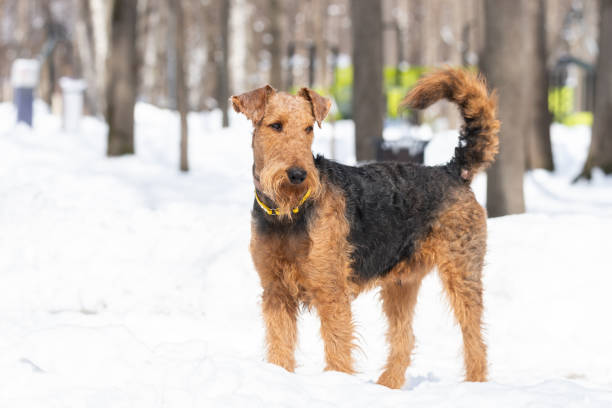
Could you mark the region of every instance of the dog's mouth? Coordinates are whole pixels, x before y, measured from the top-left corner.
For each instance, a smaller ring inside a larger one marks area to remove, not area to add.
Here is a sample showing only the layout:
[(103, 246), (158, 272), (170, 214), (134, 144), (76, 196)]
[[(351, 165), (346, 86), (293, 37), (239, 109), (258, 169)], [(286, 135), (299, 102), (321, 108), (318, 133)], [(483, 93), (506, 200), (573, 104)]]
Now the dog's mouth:
[(273, 178), (271, 185), (264, 187), (264, 193), (268, 195), (274, 201), (281, 212), (290, 212), (290, 210), (298, 206), (303, 196), (305, 195), (309, 188), (308, 182), (305, 181), (298, 185), (292, 184), (284, 173)]
[(280, 215), (287, 215), (290, 217), (294, 212), (293, 210), (303, 204), (304, 198), (308, 193), (308, 198), (315, 197), (319, 189), (319, 184), (310, 172), (302, 183), (298, 184), (291, 183), (285, 171), (277, 171), (270, 177), (264, 170), (260, 178), (254, 174), (254, 180), (256, 188), (259, 186), (262, 193), (274, 202), (269, 204), (277, 209)]

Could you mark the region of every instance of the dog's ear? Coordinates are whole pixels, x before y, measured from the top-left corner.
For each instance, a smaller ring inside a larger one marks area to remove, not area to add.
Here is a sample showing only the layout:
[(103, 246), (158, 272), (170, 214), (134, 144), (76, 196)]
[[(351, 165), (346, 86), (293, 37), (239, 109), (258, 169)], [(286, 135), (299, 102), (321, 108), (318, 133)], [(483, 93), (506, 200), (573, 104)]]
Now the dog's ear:
[(331, 105), (331, 100), (320, 95), (316, 92), (308, 88), (301, 88), (298, 95), (304, 98), (309, 101), (312, 107), (314, 117), (319, 127), (321, 127), (321, 123), (325, 118), (329, 112)]
[(239, 113), (243, 113), (246, 117), (252, 121), (255, 127), (262, 119), (265, 111), (266, 104), (270, 96), (276, 93), (275, 89), (268, 85), (243, 94), (231, 97), (231, 100), (234, 110)]

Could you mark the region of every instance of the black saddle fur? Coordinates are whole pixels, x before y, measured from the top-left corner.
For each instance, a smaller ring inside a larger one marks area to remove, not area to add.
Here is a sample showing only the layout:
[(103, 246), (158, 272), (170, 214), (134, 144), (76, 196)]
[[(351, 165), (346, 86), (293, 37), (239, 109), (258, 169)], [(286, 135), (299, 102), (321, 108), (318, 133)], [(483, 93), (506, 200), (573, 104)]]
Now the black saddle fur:
[[(320, 155), (315, 158), (315, 164), (322, 180), (338, 187), (345, 194), (346, 208), (345, 214), (350, 227), (348, 240), (354, 249), (351, 255), (353, 274), (353, 278), (360, 281), (365, 281), (386, 275), (401, 260), (410, 260), (416, 249), (419, 242), (428, 235), (442, 205), (454, 190), (468, 187), (466, 182), (458, 176), (459, 172), (454, 160), (444, 166), (425, 166), (409, 163), (385, 162), (368, 164), (355, 167), (345, 165), (326, 159)], [(290, 235), (307, 233), (307, 224), (316, 209), (308, 200), (301, 211), (291, 222), (279, 220), (278, 217), (268, 215), (255, 203), (252, 211), (258, 233)]]

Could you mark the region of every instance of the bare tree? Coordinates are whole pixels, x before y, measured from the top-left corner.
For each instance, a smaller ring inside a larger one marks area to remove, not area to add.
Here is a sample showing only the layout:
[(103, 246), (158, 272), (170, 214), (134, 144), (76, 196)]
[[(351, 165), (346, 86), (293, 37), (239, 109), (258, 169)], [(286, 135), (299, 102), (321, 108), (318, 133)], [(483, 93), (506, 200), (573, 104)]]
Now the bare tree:
[(203, 7), (199, 16), (199, 20), (204, 25), (203, 32), (206, 55), (206, 60), (201, 81), (198, 87), (201, 91), (199, 105), (201, 109), (209, 109), (210, 107), (208, 98), (214, 99), (219, 107), (221, 104), (218, 83), (218, 64), (216, 56), (218, 45), (217, 43), (220, 36), (219, 32), (220, 30), (218, 22), (220, 15), (213, 7), (216, 7), (217, 2), (210, 2), (207, 6)]
[(229, 56), (229, 37), (230, 7), (231, 0), (221, 0), (220, 9), (220, 31), (218, 41), (220, 52), (217, 57), (217, 100), (222, 113), (222, 127), (229, 127), (228, 106), (228, 101), (230, 97), (229, 82), (229, 68), (228, 64)]
[(525, 168), (524, 122), (527, 116), (525, 105), (526, 87), (530, 86), (525, 77), (530, 74), (526, 72), (526, 49), (528, 37), (524, 30), (526, 2), (531, 0), (485, 0), (485, 47), (481, 58), (482, 68), (491, 87), (499, 91), (499, 115), (502, 125), (500, 135), (500, 151), (495, 162), (488, 171), (487, 186), (487, 208), (489, 216), (493, 217), (524, 212), (523, 176)]
[(314, 48), (316, 62), (315, 71), (315, 78), (313, 82), (317, 85), (323, 87), (329, 86), (328, 77), (327, 50), (326, 35), (327, 21), (327, 12), (328, 4), (327, 0), (314, 0), (312, 4), (313, 9), (312, 14), (313, 19), (312, 26), (314, 33)]
[(107, 155), (114, 156), (134, 153), (134, 109), (137, 91), (137, 63), (136, 40), (137, 14), (137, 1), (112, 0), (110, 6), (111, 25), (109, 51), (107, 62), (106, 92), (107, 98), (106, 119), (109, 125)]
[(527, 44), (531, 57), (527, 59), (527, 64), (531, 65), (528, 69), (529, 74), (524, 76), (524, 80), (530, 84), (527, 90), (531, 92), (530, 96), (523, 100), (529, 106), (528, 114), (531, 116), (525, 121), (526, 169), (542, 168), (549, 170), (554, 170), (550, 133), (550, 126), (553, 118), (548, 109), (548, 80), (546, 34), (546, 0), (537, 0), (528, 2), (528, 29), (532, 38)]
[[(167, 68), (166, 72), (169, 104), (168, 103), (169, 109), (178, 110), (177, 70), (179, 67), (177, 46), (178, 36), (177, 30), (179, 30), (178, 23), (178, 6), (175, 1), (167, 0), (166, 4), (167, 20), (166, 60), (166, 64)], [(176, 0), (179, 2), (182, 0)]]
[(78, 10), (78, 18), (76, 26), (76, 40), (77, 48), (83, 69), (84, 76), (88, 84), (85, 95), (88, 108), (91, 114), (97, 115), (99, 112), (98, 90), (96, 84), (96, 70), (95, 40), (92, 22), (92, 14), (90, 0), (74, 0), (76, 6)]
[(580, 177), (590, 178), (593, 167), (599, 167), (606, 174), (612, 173), (612, 56), (612, 0), (600, 0), (599, 48), (595, 77), (596, 78), (594, 118), (590, 148), (587, 159)]
[(186, 82), (185, 45), (185, 32), (183, 0), (168, 0), (168, 8), (170, 15), (170, 24), (172, 27), (174, 42), (173, 46), (175, 47), (174, 62), (175, 66), (172, 71), (175, 73), (176, 97), (176, 105), (179, 112), (180, 120), (180, 170), (185, 172), (189, 170), (188, 155), (188, 125), (187, 121), (188, 103)]
[(285, 90), (290, 90), (294, 84), (294, 70), (297, 35), (297, 27), (296, 20), (299, 10), (299, 5), (297, 1), (290, 1), (286, 6), (285, 21), (286, 21), (285, 25), (287, 28), (287, 33), (286, 31), (288, 41), (287, 48), (287, 62), (283, 86)]
[(409, 49), (408, 62), (412, 65), (422, 66), (424, 63), (423, 53), (424, 54), (423, 46), (424, 44), (423, 40), (424, 34), (425, 3), (420, 0), (409, 0), (409, 19), (407, 36), (406, 40), (408, 41)]
[(269, 0), (268, 3), (270, 23), (270, 31), (271, 41), (268, 48), (270, 55), (270, 65), (269, 82), (275, 89), (281, 89), (283, 84), (282, 79), (282, 43), (281, 32), (282, 34), (281, 20), (283, 12), (282, 7), (282, 1), (274, 0)]
[[(50, 47), (49, 52), (44, 61), (44, 66), (46, 70), (46, 75), (41, 78), (42, 98), (47, 104), (48, 106), (52, 106), (52, 97), (55, 90), (56, 68), (54, 58), (54, 52), (55, 44), (49, 43)], [(57, 41), (55, 37), (55, 27), (56, 25), (51, 10), (50, 0), (43, 0), (40, 4), (43, 15), (47, 42), (53, 41)]]
[(382, 51), (383, 47), (382, 34), (382, 5), (380, 1), (360, 0), (351, 0), (351, 7), (353, 50), (353, 67), (354, 71), (353, 90), (353, 117), (355, 125), (356, 157), (358, 161), (376, 160), (377, 144), (382, 138), (384, 110), (382, 82), (383, 78), (383, 60)]

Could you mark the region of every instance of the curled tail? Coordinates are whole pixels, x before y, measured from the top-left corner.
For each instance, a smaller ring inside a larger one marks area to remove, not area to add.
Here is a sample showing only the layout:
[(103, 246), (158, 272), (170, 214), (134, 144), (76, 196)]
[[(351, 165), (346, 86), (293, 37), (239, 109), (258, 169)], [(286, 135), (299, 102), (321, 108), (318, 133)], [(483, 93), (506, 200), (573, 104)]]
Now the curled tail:
[(471, 181), (475, 174), (485, 169), (494, 161), (499, 146), (498, 133), (501, 124), (496, 118), (496, 95), (488, 93), (484, 79), (465, 70), (450, 68), (437, 71), (422, 78), (404, 99), (403, 104), (416, 109), (424, 109), (441, 99), (446, 99), (457, 104), (465, 122), (460, 131), (459, 143), (455, 150), (455, 155), (451, 163), (455, 165), (458, 169), (460, 177), (467, 181)]

